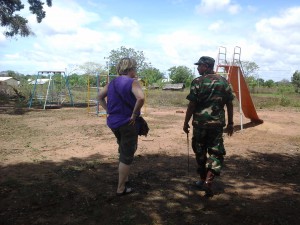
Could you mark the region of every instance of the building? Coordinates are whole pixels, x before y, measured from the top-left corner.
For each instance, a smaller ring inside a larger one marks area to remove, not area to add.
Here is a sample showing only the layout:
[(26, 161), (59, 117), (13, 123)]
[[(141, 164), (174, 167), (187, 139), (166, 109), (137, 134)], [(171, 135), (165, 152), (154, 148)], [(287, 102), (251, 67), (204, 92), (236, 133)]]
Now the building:
[(30, 79), (28, 80), (29, 84), (35, 85), (33, 84), (41, 85), (48, 84), (48, 83), (50, 79), (40, 79), (32, 80)]
[(165, 90), (170, 90), (179, 91), (183, 91), (185, 87), (185, 84), (183, 83), (177, 83), (175, 84), (168, 84), (164, 85), (162, 89)]

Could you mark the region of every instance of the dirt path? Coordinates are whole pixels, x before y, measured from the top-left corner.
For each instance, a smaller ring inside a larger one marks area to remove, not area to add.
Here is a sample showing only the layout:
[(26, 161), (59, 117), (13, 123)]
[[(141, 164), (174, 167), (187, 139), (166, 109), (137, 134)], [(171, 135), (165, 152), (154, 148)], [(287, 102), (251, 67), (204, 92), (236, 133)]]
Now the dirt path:
[[(115, 139), (111, 132), (105, 125), (105, 117), (99, 117), (87, 113), (86, 109), (66, 109), (39, 111), (29, 111), (22, 115), (0, 114), (1, 129), (0, 144), (0, 196), (1, 200), (0, 213), (0, 224), (179, 224), (276, 224), (281, 225), (298, 223), (300, 203), (300, 177), (299, 173), (300, 159), (300, 112), (292, 109), (262, 110), (257, 113), (265, 122), (255, 127), (244, 118), (244, 129), (240, 131), (240, 126), (236, 125), (236, 132), (233, 137), (225, 137), (225, 144), (227, 151), (223, 173), (216, 181), (214, 198), (208, 200), (203, 197), (203, 193), (189, 188), (189, 183), (197, 179), (195, 158), (189, 145), (189, 160), (187, 138), (182, 130), (185, 108), (148, 108), (145, 116), (150, 126), (150, 136), (139, 138), (139, 146), (132, 169), (131, 181), (136, 190), (133, 195), (122, 198), (115, 197), (115, 192), (117, 177), (117, 162), (118, 158)], [(241, 124), (237, 111), (234, 117), (235, 124)]]

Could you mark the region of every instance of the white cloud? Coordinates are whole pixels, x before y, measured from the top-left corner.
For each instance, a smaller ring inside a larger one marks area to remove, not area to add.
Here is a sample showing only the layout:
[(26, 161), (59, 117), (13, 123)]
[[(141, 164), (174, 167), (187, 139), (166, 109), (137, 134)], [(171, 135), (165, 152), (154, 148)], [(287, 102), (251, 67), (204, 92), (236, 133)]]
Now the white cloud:
[(178, 30), (171, 33), (164, 34), (158, 35), (156, 39), (161, 48), (159, 49), (152, 50), (151, 56), (151, 61), (154, 66), (158, 66), (158, 68), (162, 68), (166, 69), (170, 68), (170, 65), (174, 66), (185, 65), (192, 68), (194, 62), (198, 60), (201, 55), (210, 55), (215, 56), (217, 51), (214, 47), (219, 46), (214, 42), (216, 41), (208, 36), (204, 36), (198, 33), (188, 30)]
[(166, 55), (176, 59), (176, 58), (180, 58), (182, 57), (181, 52), (183, 50), (191, 49), (192, 48), (199, 43), (201, 43), (201, 39), (202, 38), (197, 35), (193, 34), (188, 31), (182, 30), (177, 30), (179, 31), (175, 31), (172, 33), (160, 35), (158, 37), (158, 41), (161, 45)]
[(89, 24), (95, 22), (99, 22), (100, 18), (98, 14), (86, 11), (76, 4), (72, 4), (67, 6), (69, 7), (63, 6), (55, 5), (50, 8), (46, 8), (46, 16), (40, 25), (38, 24), (34, 15), (31, 14), (29, 17), (30, 27), (32, 27), (35, 33), (41, 34), (45, 34), (45, 30), (47, 34), (67, 33), (71, 33), (76, 32), (78, 28)]
[(76, 34), (70, 35), (63, 35), (65, 34), (55, 35), (50, 37), (46, 37), (44, 40), (46, 44), (44, 45), (51, 46), (52, 51), (53, 50), (57, 50), (61, 51), (65, 50), (82, 51), (93, 51), (98, 49), (101, 50), (101, 46), (105, 46), (106, 45), (110, 42), (112, 43), (121, 41), (119, 36), (112, 33), (103, 34), (103, 33), (85, 28), (80, 28), (77, 32)]
[(300, 7), (296, 7), (294, 8), (290, 8), (282, 12), (280, 16), (276, 17), (272, 17), (268, 19), (264, 19), (260, 21), (256, 24), (256, 28), (258, 32), (275, 32), (282, 31), (283, 28), (286, 31), (292, 32), (296, 32), (299, 31), (300, 25)]
[(84, 62), (91, 61), (102, 63), (103, 61), (103, 55), (107, 53), (117, 45), (121, 40), (120, 35), (113, 33), (105, 33), (105, 34), (85, 28), (80, 28), (75, 35), (64, 34), (60, 34), (54, 35), (48, 37), (44, 37), (43, 41), (34, 44), (32, 49), (25, 51), (20, 52), (23, 61), (25, 57), (27, 62), (34, 62), (35, 68), (46, 69), (48, 65), (48, 69), (62, 69), (66, 68), (68, 64), (74, 64), (75, 61), (77, 65), (78, 64), (83, 64)]
[(127, 17), (121, 18), (115, 16), (113, 17), (112, 17), (108, 24), (108, 27), (112, 28), (116, 28), (120, 30), (125, 31), (131, 36), (136, 38), (141, 36), (138, 23), (134, 20)]
[(14, 53), (16, 54), (9, 54), (5, 55), (5, 58), (12, 60), (19, 59), (20, 55), (19, 57), (19, 53)]
[(280, 55), (291, 54), (295, 55), (296, 60), (300, 61), (299, 51), (300, 53), (300, 7), (294, 7), (296, 8), (291, 8), (284, 11), (277, 17), (273, 17), (259, 21), (256, 25), (256, 33), (257, 31), (256, 37), (258, 42), (266, 49), (271, 49), (277, 51)]
[(240, 11), (241, 7), (239, 5), (235, 4), (234, 5), (230, 5), (228, 6), (228, 10), (230, 14), (236, 14)]
[[(116, 46), (122, 41), (122, 36), (118, 33), (113, 31), (107, 31), (95, 28), (96, 27), (101, 27), (100, 21), (102, 22), (98, 14), (87, 11), (72, 1), (68, 1), (68, 5), (59, 5), (59, 3), (52, 7), (46, 9), (47, 13), (46, 17), (41, 24), (36, 24), (34, 15), (29, 15), (30, 25), (33, 30), (36, 34), (36, 36), (30, 38), (35, 41), (31, 49), (18, 49), (19, 61), (24, 65), (35, 65), (34, 70), (45, 69), (54, 69), (65, 68), (67, 64), (73, 64), (71, 63), (81, 64), (87, 61), (91, 61), (100, 62), (104, 61), (103, 56)], [(6, 57), (6, 64), (9, 65), (14, 59)], [(18, 63), (19, 67), (23, 66)]]
[(224, 21), (220, 20), (217, 21), (211, 24), (208, 28), (209, 31), (216, 32), (222, 32), (220, 31), (224, 30)]
[(231, 14), (236, 14), (241, 10), (241, 6), (237, 4), (231, 2), (231, 0), (201, 0), (200, 4), (196, 5), (195, 10), (196, 8), (196, 12), (200, 14), (203, 13), (211, 13), (217, 11), (227, 11)]

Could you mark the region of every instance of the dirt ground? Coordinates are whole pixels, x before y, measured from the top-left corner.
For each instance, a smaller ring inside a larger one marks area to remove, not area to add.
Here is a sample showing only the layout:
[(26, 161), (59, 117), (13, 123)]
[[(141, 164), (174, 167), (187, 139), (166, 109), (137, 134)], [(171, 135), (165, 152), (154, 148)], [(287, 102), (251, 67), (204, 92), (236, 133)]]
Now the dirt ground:
[(66, 224), (105, 225), (157, 224), (161, 225), (182, 224), (213, 225), (217, 224), (278, 225), (299, 225), (300, 205), (300, 111), (293, 109), (259, 110), (258, 114), (265, 122), (259, 125), (251, 124), (248, 119), (243, 118), (244, 128), (240, 129), (240, 118), (236, 108), (234, 117), (236, 133), (231, 137), (224, 136), (227, 153), (224, 168), (221, 176), (216, 178), (214, 189), (215, 194), (211, 199), (206, 199), (203, 192), (194, 189), (190, 186), (197, 179), (195, 158), (191, 148), (191, 133), (188, 140), (182, 128), (186, 108), (151, 108), (147, 107), (144, 115), (151, 129), (149, 137), (139, 137), (139, 145), (132, 168), (130, 181), (136, 192), (130, 195), (119, 197), (115, 196), (117, 181), (117, 169), (118, 161), (117, 146), (113, 133), (105, 126), (105, 116), (98, 117), (93, 113), (88, 113), (86, 108), (67, 108), (48, 110), (15, 111), (3, 108), (0, 112), (0, 225)]

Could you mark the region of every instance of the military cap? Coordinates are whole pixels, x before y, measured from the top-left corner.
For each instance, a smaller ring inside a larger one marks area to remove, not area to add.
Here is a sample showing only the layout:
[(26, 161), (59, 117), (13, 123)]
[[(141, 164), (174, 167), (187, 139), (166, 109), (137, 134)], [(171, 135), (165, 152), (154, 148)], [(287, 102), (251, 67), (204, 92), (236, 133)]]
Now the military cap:
[(213, 68), (214, 66), (215, 60), (212, 58), (208, 56), (202, 56), (194, 65), (206, 64), (209, 68)]

